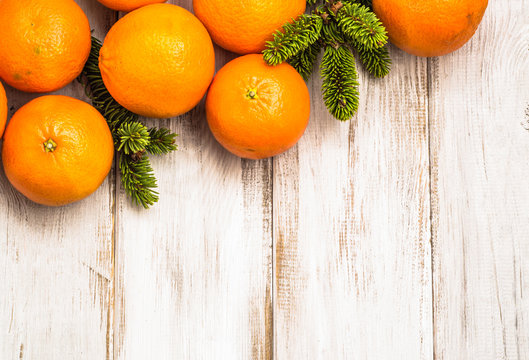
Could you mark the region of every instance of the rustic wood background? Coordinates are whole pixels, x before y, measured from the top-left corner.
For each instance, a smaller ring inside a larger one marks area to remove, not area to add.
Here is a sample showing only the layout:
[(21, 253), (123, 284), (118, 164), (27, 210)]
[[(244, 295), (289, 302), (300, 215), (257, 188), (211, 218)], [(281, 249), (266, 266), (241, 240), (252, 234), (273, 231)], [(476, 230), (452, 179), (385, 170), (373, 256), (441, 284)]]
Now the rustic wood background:
[[(243, 161), (224, 151), (209, 134), (202, 105), (182, 118), (148, 122), (169, 127), (179, 133), (177, 154), (154, 159), (162, 201), (148, 212), (133, 206), (123, 193), (115, 169), (94, 196), (64, 208), (46, 208), (27, 201), (0, 174), (0, 359), (301, 359), (529, 359), (529, 132), (523, 128), (529, 119), (529, 0), (491, 0), (483, 23), (472, 41), (456, 53), (440, 58), (415, 58), (392, 47), (393, 69), (388, 79), (376, 80), (360, 73), (362, 99), (359, 113), (351, 122), (340, 123), (329, 116), (320, 99), (320, 80), (316, 74), (308, 84), (313, 96), (311, 124), (297, 147), (271, 160)], [(119, 16), (93, 0), (78, 0), (100, 39)], [(7, 88), (11, 114), (35, 96)], [(85, 99), (81, 85), (72, 84), (59, 92)], [(217, 48), (218, 68), (235, 57)], [(191, 0), (171, 1), (191, 10)]]

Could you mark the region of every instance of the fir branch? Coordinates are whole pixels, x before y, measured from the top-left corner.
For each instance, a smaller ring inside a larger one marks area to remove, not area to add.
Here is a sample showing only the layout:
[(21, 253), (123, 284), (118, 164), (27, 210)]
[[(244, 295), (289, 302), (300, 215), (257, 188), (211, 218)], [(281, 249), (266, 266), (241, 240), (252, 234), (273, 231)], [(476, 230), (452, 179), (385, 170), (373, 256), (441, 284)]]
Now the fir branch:
[(325, 51), (321, 65), (321, 75), (323, 79), (323, 88), (324, 101), (328, 109), (333, 116), (342, 121), (348, 120), (357, 112), (359, 101), (359, 94), (356, 67), (354, 57), (350, 50), (345, 46), (339, 45), (335, 47), (328, 45)]
[(388, 50), (386, 46), (376, 49), (368, 49), (362, 46), (357, 46), (358, 53), (362, 62), (367, 70), (371, 74), (375, 77), (380, 78), (387, 76), (389, 74), (391, 67), (391, 59)]
[(356, 3), (343, 6), (336, 15), (338, 24), (345, 35), (351, 38), (356, 42), (367, 49), (374, 49), (379, 48), (387, 44), (388, 39), (387, 34), (385, 29), (375, 14), (366, 7), (359, 4)]
[(148, 153), (156, 155), (166, 154), (173, 151), (177, 150), (177, 146), (175, 144), (175, 139), (177, 135), (173, 133), (168, 129), (164, 128), (156, 129), (158, 128), (149, 128), (150, 143), (144, 148)]
[(312, 73), (319, 53), (320, 53), (322, 45), (321, 42), (317, 41), (287, 61), (293, 66), (302, 76), (305, 80), (309, 79)]
[(117, 134), (120, 139), (120, 144), (117, 150), (122, 152), (127, 155), (137, 153), (144, 151), (149, 144), (151, 140), (149, 132), (147, 128), (142, 124), (138, 122), (128, 123), (124, 124), (117, 130)]
[(175, 139), (176, 135), (167, 129), (147, 129), (139, 120), (139, 116), (122, 107), (110, 94), (104, 84), (99, 67), (99, 54), (102, 44), (97, 38), (92, 37), (92, 48), (87, 62), (79, 79), (85, 86), (86, 95), (91, 99), (93, 105), (105, 118), (111, 131), (116, 149), (119, 153), (119, 167), (121, 174), (121, 183), (127, 194), (139, 205), (148, 208), (158, 201), (158, 194), (155, 190), (157, 186), (155, 177), (149, 159), (143, 155), (147, 152), (154, 155), (163, 154), (176, 150)]
[(158, 201), (159, 197), (156, 191), (157, 185), (153, 169), (150, 163), (150, 160), (141, 153), (132, 155), (127, 155), (121, 152), (119, 165), (121, 176), (121, 182), (124, 189), (128, 196), (130, 196), (136, 204), (148, 208)]
[(322, 29), (323, 21), (321, 17), (317, 15), (301, 15), (297, 20), (286, 24), (274, 34), (274, 39), (266, 43), (266, 48), (264, 52), (264, 60), (270, 65), (277, 65), (286, 61), (305, 49), (318, 40), (321, 29)]
[(331, 114), (342, 121), (350, 119), (357, 112), (359, 101), (359, 87), (355, 59), (352, 51), (356, 50), (367, 71), (376, 77), (384, 77), (390, 72), (391, 60), (386, 45), (388, 41), (386, 30), (372, 10), (372, 0), (307, 0), (307, 5), (312, 6), (312, 14), (302, 16), (297, 22), (285, 25), (282, 29), (274, 34), (274, 40), (268, 43), (264, 55), (265, 60), (272, 66), (287, 60), (307, 81), (312, 72), (320, 51), (324, 49), (324, 55), (320, 67), (323, 80), (323, 95), (325, 103)]

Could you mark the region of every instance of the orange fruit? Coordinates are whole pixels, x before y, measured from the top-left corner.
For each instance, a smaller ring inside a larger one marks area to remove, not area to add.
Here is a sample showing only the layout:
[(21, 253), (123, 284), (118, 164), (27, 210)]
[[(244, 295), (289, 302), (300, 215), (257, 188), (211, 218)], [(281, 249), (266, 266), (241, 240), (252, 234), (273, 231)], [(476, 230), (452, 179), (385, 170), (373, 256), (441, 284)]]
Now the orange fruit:
[(95, 108), (85, 102), (66, 96), (49, 95), (38, 98), (25, 105), (14, 114), (6, 128), (2, 153), (5, 174), (14, 187), (32, 201), (45, 205), (56, 206), (68, 204), (84, 198), (96, 190), (110, 171), (114, 152), (113, 140), (105, 119)]
[(7, 114), (8, 110), (7, 99), (6, 94), (4, 88), (0, 82), (0, 138), (2, 137), (7, 119)]
[(157, 3), (162, 3), (168, 0), (97, 0), (101, 3), (107, 7), (114, 10), (128, 12), (147, 5)]
[(488, 0), (424, 0), (420, 1), (410, 0), (373, 0), (373, 9), (386, 28), (391, 42), (406, 52), (419, 56), (427, 57), (444, 55), (459, 49), (473, 36), (481, 21), (488, 4)]
[(79, 6), (72, 0), (0, 0), (0, 78), (10, 85), (20, 90), (28, 92), (48, 92), (60, 89), (75, 79), (81, 72), (90, 52), (91, 44), (91, 31), (87, 17)]
[(255, 159), (267, 158), (281, 153), (295, 145), (305, 131), (310, 115), (310, 100), (308, 88), (299, 73), (291, 66), (285, 63), (275, 67), (268, 66), (264, 61), (262, 55), (253, 54), (240, 57), (230, 62), (221, 69), (214, 79), (206, 99), (206, 111), (208, 124), (217, 141), (235, 155), (246, 158)]
[(215, 61), (213, 45), (207, 31), (196, 17), (183, 8), (168, 4), (154, 4), (137, 9), (120, 19), (109, 31), (100, 52), (99, 65), (104, 83), (114, 99), (130, 111), (146, 117), (165, 118), (181, 115), (196, 106), (205, 94), (214, 74), (215, 68)]
[(283, 25), (305, 12), (306, 0), (193, 0), (195, 15), (204, 23), (215, 43), (228, 50), (240, 54), (258, 53), (264, 50), (266, 41), (274, 39), (272, 34)]

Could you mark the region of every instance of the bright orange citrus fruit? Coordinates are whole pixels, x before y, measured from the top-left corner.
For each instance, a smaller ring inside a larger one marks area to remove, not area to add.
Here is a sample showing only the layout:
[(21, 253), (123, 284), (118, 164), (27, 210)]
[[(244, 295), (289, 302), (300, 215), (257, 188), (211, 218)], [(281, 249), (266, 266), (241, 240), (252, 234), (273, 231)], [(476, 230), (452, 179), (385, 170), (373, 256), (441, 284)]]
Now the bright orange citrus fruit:
[(7, 114), (8, 110), (7, 99), (5, 91), (3, 86), (0, 82), (0, 138), (2, 137), (7, 119)]
[(44, 205), (57, 206), (68, 204), (84, 198), (94, 192), (101, 184), (110, 171), (114, 152), (113, 140), (105, 119), (95, 108), (84, 102), (70, 97), (50, 95), (35, 99), (18, 110), (11, 119), (5, 131), (2, 158), (6, 175), (14, 187), (31, 200)]
[(419, 1), (411, 0), (373, 0), (373, 9), (386, 28), (391, 42), (406, 52), (419, 56), (427, 57), (444, 55), (459, 49), (473, 36), (481, 21), (488, 4), (488, 0), (423, 0)]
[(97, 0), (101, 3), (107, 7), (114, 10), (128, 12), (147, 5), (157, 3), (162, 3), (168, 0)]
[(259, 0), (194, 0), (193, 3), (195, 15), (204, 23), (215, 43), (228, 50), (240, 54), (258, 53), (264, 50), (266, 41), (273, 39), (272, 34), (286, 23), (304, 13), (306, 6), (306, 0), (269, 0), (265, 1)]
[(165, 118), (176, 116), (187, 112), (197, 105), (204, 95), (213, 77), (215, 69), (215, 61), (213, 45), (207, 31), (196, 17), (183, 8), (168, 4), (156, 4), (143, 7), (128, 14), (118, 21), (109, 31), (100, 52), (99, 65), (103, 80), (113, 98), (124, 107), (133, 112), (146, 117)]
[(305, 131), (310, 115), (310, 101), (309, 92), (303, 79), (293, 67), (285, 63), (275, 67), (268, 66), (264, 61), (262, 55), (253, 54), (244, 56), (231, 61), (220, 70), (212, 82), (206, 101), (207, 121), (213, 134), (220, 144), (237, 156), (253, 159), (267, 158), (282, 153), (296, 144)]
[(8, 84), (20, 90), (30, 92), (47, 92), (54, 91), (65, 86), (77, 77), (81, 72), (90, 52), (91, 42), (90, 26), (87, 17), (78, 5), (72, 0), (0, 0), (0, 77)]

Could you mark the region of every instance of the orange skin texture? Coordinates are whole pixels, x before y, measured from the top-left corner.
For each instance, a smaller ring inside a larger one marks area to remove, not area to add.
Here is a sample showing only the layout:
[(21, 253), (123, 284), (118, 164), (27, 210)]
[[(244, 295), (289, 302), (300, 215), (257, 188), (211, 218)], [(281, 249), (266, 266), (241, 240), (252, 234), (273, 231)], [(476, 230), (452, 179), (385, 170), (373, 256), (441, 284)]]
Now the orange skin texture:
[(13, 87), (26, 92), (49, 92), (57, 90), (72, 82), (81, 72), (90, 52), (91, 44), (90, 26), (87, 17), (80, 7), (72, 0), (1, 0), (0, 5), (0, 78)]
[(475, 33), (487, 8), (488, 0), (425, 0), (421, 1), (409, 0), (373, 0), (373, 9), (386, 28), (391, 42), (403, 50), (414, 55), (425, 57), (441, 56), (452, 52), (463, 46)]
[(5, 90), (2, 84), (0, 82), (0, 138), (1, 138), (4, 132), (5, 127), (7, 119), (8, 108), (7, 101)]
[(99, 65), (105, 85), (115, 100), (130, 111), (146, 117), (163, 118), (173, 117), (187, 112), (196, 106), (204, 96), (213, 78), (215, 69), (215, 59), (213, 45), (207, 31), (196, 17), (183, 8), (168, 4), (155, 4), (143, 7), (128, 14), (118, 21), (109, 31), (100, 52)]
[(204, 24), (208, 30), (214, 42), (225, 49), (240, 54), (261, 53), (265, 48), (265, 42), (273, 39), (272, 34), (286, 23), (304, 13), (306, 8), (306, 0), (269, 0), (265, 1), (259, 0), (193, 0), (194, 13)]
[[(237, 156), (250, 159), (260, 159), (275, 156), (294, 146), (304, 133), (310, 117), (310, 98), (308, 89), (304, 81), (294, 68), (286, 63), (273, 67), (267, 65), (264, 61), (262, 55), (253, 54), (240, 57), (228, 63), (217, 74), (210, 88), (206, 101), (206, 111), (208, 124), (217, 141), (229, 151)], [(255, 91), (255, 98), (250, 98), (249, 91)]]
[(97, 0), (102, 4), (107, 7), (114, 10), (119, 11), (128, 12), (150, 4), (163, 3), (168, 0)]
[[(37, 98), (19, 109), (12, 117), (6, 129), (2, 153), (2, 158), (6, 176), (14, 187), (29, 199), (37, 203), (50, 206), (61, 206), (80, 200), (94, 192), (101, 184), (111, 169), (114, 152), (113, 140), (109, 129), (105, 120), (97, 110), (85, 102), (66, 96), (49, 95)], [(50, 138), (57, 144), (53, 152), (46, 152), (44, 143)]]

